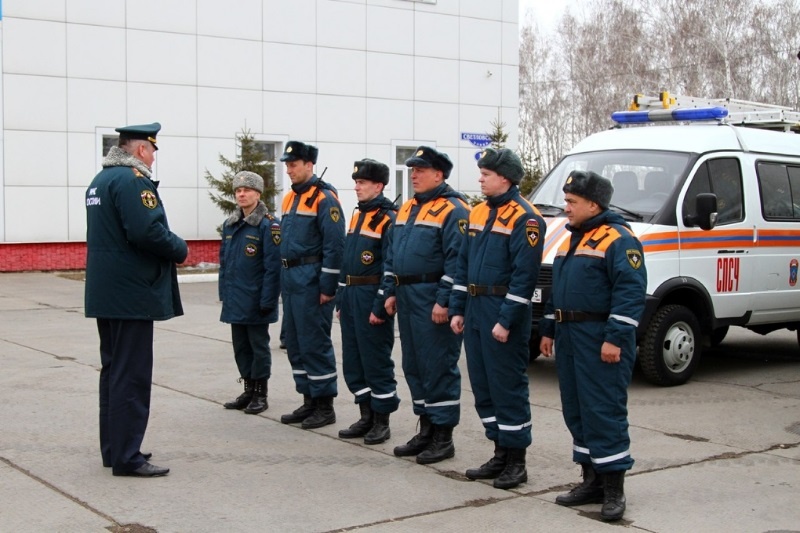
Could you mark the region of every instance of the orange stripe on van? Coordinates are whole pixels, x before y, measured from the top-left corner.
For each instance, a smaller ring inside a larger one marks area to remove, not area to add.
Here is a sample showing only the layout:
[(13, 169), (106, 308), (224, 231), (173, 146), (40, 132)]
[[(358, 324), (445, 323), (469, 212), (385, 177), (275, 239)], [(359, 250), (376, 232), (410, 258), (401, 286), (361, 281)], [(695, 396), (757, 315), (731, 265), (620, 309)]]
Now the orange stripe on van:
[(559, 242), (565, 233), (569, 233), (566, 226), (568, 219), (559, 217), (560, 218), (551, 218), (545, 220), (548, 222), (546, 236), (543, 253), (543, 257), (546, 257)]

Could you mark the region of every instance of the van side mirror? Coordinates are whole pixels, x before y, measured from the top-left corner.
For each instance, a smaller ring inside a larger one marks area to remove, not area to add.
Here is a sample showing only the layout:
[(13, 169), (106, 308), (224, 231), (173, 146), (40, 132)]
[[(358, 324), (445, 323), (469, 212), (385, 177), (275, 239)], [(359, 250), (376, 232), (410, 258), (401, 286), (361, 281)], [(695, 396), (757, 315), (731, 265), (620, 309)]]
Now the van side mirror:
[(696, 203), (696, 215), (684, 215), (684, 224), (688, 227), (698, 226), (704, 230), (710, 230), (714, 228), (716, 224), (718, 214), (717, 201), (716, 195), (712, 193), (699, 193), (695, 199)]

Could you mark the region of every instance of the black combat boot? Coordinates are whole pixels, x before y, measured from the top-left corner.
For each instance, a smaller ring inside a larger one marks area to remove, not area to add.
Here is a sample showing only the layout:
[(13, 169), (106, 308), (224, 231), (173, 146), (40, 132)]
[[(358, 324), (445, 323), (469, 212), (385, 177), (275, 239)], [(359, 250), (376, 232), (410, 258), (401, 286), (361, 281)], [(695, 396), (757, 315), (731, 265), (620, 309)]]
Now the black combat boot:
[(353, 424), (348, 429), (343, 429), (338, 432), (339, 437), (345, 439), (356, 438), (365, 436), (373, 426), (373, 412), (371, 408), (369, 399), (358, 404), (360, 410), (361, 418)]
[(224, 409), (232, 409), (241, 410), (248, 406), (253, 397), (254, 385), (254, 380), (247, 378), (240, 378), (238, 382), (244, 382), (244, 392), (235, 399), (224, 404)]
[(315, 399), (308, 395), (304, 395), (304, 404), (289, 414), (281, 415), (281, 423), (286, 424), (291, 424), (303, 422), (307, 418), (315, 411), (316, 407), (316, 399)]
[(494, 456), (488, 461), (477, 468), (466, 470), (466, 477), (472, 480), (483, 479), (492, 479), (496, 478), (502, 473), (506, 466), (508, 448), (500, 446), (496, 440), (495, 445)]
[(268, 393), (267, 386), (267, 378), (262, 378), (260, 379), (254, 380), (255, 384), (252, 398), (248, 406), (244, 409), (244, 413), (249, 414), (257, 414), (263, 412), (268, 408), (267, 393)]
[(417, 455), (416, 460), (418, 464), (430, 464), (454, 457), (455, 453), (455, 448), (452, 438), (453, 426), (434, 425), (434, 432), (433, 437), (429, 445), (421, 452)]
[(508, 448), (506, 465), (503, 471), (500, 475), (493, 483), (494, 487), (500, 489), (509, 489), (518, 486), (519, 484), (527, 482), (526, 457), (526, 448)]
[(322, 397), (316, 398), (316, 407), (313, 413), (304, 420), (300, 426), (304, 429), (312, 429), (317, 428), (336, 423), (336, 418), (333, 406), (334, 396), (324, 396)]
[(626, 507), (626, 498), (624, 492), (624, 482), (625, 470), (611, 472), (603, 475), (604, 487), (604, 493), (603, 504), (601, 510), (601, 519), (604, 521), (614, 521), (622, 518)]
[(389, 426), (390, 413), (384, 413), (374, 412), (374, 422), (372, 427), (364, 437), (364, 443), (368, 445), (381, 444), (390, 438), (391, 434)]
[(399, 457), (408, 456), (413, 456), (417, 455), (425, 449), (431, 443), (433, 435), (433, 426), (430, 419), (426, 414), (419, 417), (419, 432), (410, 440), (406, 444), (395, 447), (393, 451), (394, 455)]
[(568, 493), (557, 496), (555, 500), (557, 504), (564, 506), (574, 506), (602, 502), (604, 494), (602, 477), (598, 476), (591, 463), (580, 463), (582, 470), (582, 475), (583, 479), (582, 483), (571, 489)]

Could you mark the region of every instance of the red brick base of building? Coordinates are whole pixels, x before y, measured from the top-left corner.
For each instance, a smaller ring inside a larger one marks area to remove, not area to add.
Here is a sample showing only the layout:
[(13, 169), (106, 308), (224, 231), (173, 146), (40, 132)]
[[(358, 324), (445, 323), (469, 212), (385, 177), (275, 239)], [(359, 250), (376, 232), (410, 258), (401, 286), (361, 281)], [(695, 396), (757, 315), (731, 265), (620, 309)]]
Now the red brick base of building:
[[(0, 243), (0, 272), (49, 271), (82, 270), (86, 268), (86, 243)], [(218, 263), (220, 240), (196, 240), (187, 242), (189, 249), (189, 254), (186, 261), (181, 266), (196, 266), (202, 263)]]

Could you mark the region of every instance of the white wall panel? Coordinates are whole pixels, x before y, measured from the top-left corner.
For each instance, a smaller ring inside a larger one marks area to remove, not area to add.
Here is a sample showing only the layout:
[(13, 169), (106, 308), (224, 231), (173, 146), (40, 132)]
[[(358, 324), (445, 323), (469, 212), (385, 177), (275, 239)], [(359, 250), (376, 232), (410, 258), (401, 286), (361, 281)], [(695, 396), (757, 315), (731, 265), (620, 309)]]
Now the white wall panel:
[(223, 173), (229, 170), (219, 162), (220, 154), (230, 160), (236, 160), (238, 147), (237, 149), (234, 133), (227, 137), (217, 138), (201, 137), (197, 139), (197, 162), (198, 174), (196, 186), (200, 188), (205, 188), (209, 186), (205, 176), (206, 171), (210, 172), (215, 178), (220, 179)]
[(371, 143), (388, 144), (395, 139), (408, 139), (414, 137), (414, 102), (406, 100), (367, 99), (367, 112), (366, 116), (367, 142)]
[(45, 187), (34, 189), (30, 187), (20, 187), (12, 186), (5, 189), (6, 242), (60, 242), (68, 240), (68, 200), (67, 187)]
[(70, 187), (87, 187), (98, 171), (94, 156), (96, 152), (97, 140), (95, 133), (68, 133), (67, 138), (67, 182)]
[(86, 241), (86, 213), (85, 200), (86, 186), (67, 187), (67, 196), (68, 200), (67, 207), (67, 222), (68, 226), (67, 233), (67, 239), (70, 241)]
[(199, 35), (235, 38), (253, 40), (260, 40), (262, 29), (262, 0), (235, 0), (231, 2), (222, 2), (218, 0), (197, 0), (197, 31)]
[(317, 51), (317, 90), (318, 94), (352, 96), (364, 96), (366, 92), (366, 52), (362, 51), (327, 48), (319, 47)]
[(414, 85), (415, 89), (414, 96), (417, 101), (456, 103), (459, 99), (459, 62), (454, 60), (437, 59), (424, 57), (415, 57)]
[(109, 81), (85, 79), (67, 79), (67, 127), (69, 131), (94, 132), (96, 127), (118, 127), (126, 125), (126, 84), (121, 81)]
[(197, 82), (198, 86), (261, 90), (263, 80), (262, 71), (263, 66), (261, 42), (222, 38), (206, 37), (198, 37), (197, 42), (198, 61), (197, 72)]
[(127, 80), (134, 82), (163, 83), (186, 85), (195, 85), (197, 81), (197, 37), (193, 35), (132, 30), (127, 32)]
[(184, 239), (196, 239), (198, 232), (198, 190), (194, 188), (190, 189), (170, 187), (168, 182), (164, 182), (158, 189), (158, 192), (167, 215), (170, 231)]
[(410, 2), (415, 10), (421, 12), (433, 12), (442, 14), (459, 15), (461, 0), (436, 0), (435, 4), (430, 4), (418, 2)]
[(413, 11), (371, 6), (367, 6), (366, 41), (367, 49), (371, 51), (410, 55), (414, 53), (414, 35), (413, 31), (414, 17)]
[(319, 95), (317, 99), (318, 107), (318, 136), (319, 142), (366, 143), (366, 136), (365, 120), (366, 116), (366, 104), (364, 98)]
[(500, 69), (502, 76), (501, 101), (501, 105), (506, 106), (512, 105), (516, 106), (518, 104), (519, 96), (519, 68), (515, 65), (502, 65)]
[(232, 137), (246, 128), (253, 132), (262, 132), (262, 97), (260, 91), (253, 91), (229, 89), (220, 89), (198, 88), (198, 102), (197, 121), (198, 135), (206, 137)]
[[(196, 0), (135, 0), (126, 2), (126, 18), (128, 27), (147, 30), (192, 34), (196, 33), (197, 25)], [(230, 4), (219, 2), (220, 9)]]
[(263, 59), (264, 63), (263, 76), (263, 89), (271, 91), (283, 91), (291, 93), (298, 92), (315, 93), (317, 85), (317, 48), (312, 46), (270, 43), (263, 43)]
[[(460, 15), (463, 17), (492, 20), (497, 21), (501, 20), (503, 16), (503, 6), (504, 0), (460, 0)], [(538, 0), (542, 2), (547, 0)]]
[[(198, 222), (196, 238), (201, 239), (215, 239), (219, 240), (220, 236), (216, 228), (222, 224), (227, 217), (222, 212), (212, 201), (209, 196), (209, 191), (216, 194), (217, 190), (212, 190), (205, 188), (198, 189), (197, 204), (197, 210)], [(213, 262), (218, 264), (218, 255), (215, 255)]]
[(60, 21), (64, 21), (66, 16), (66, 0), (19, 0), (13, 1), (6, 0), (2, 5), (4, 19), (8, 19), (14, 17)]
[(263, 0), (263, 38), (265, 42), (301, 44), (316, 44), (316, 34), (314, 30), (317, 20), (316, 0), (293, 0), (289, 3), (285, 0)]
[(402, 99), (413, 99), (414, 95), (413, 77), (414, 73), (414, 57), (407, 55), (402, 55), (367, 52), (367, 97)]
[(29, 192), (35, 192), (31, 187), (67, 186), (67, 138), (65, 133), (23, 131), (5, 130), (5, 146), (4, 177), (6, 186), (22, 186), (29, 187)]
[(127, 59), (125, 30), (121, 28), (113, 28), (97, 26), (70, 24), (67, 30), (67, 73), (68, 77), (114, 80), (124, 81), (126, 77), (126, 65)]
[(444, 15), (438, 13), (416, 12), (414, 29), (415, 47), (415, 53), (419, 56), (455, 59), (459, 58), (459, 17)]
[(197, 101), (198, 88), (187, 86), (129, 83), (127, 92), (128, 106), (127, 124), (139, 124), (155, 122), (159, 122), (163, 125), (161, 132), (168, 135), (189, 136), (197, 136), (197, 116), (198, 112)]
[(5, 73), (13, 73), (58, 76), (66, 76), (66, 25), (58, 22), (7, 18), (2, 21), (2, 39), (3, 69)]
[(160, 148), (156, 155), (158, 163), (158, 177), (164, 187), (189, 188), (196, 189), (198, 182), (197, 149), (197, 142), (195, 138), (187, 137), (174, 137), (159, 135), (159, 143)]
[(500, 62), (507, 65), (519, 65), (519, 29), (517, 23), (502, 23), (502, 52)]
[(102, 26), (125, 27), (125, 2), (104, 0), (70, 0), (63, 3), (66, 4), (66, 20), (71, 23), (88, 24)]
[(503, 74), (493, 63), (484, 63), (462, 62), (459, 74), (460, 78), (460, 99), (461, 103), (481, 105), (496, 105), (500, 102)]
[(414, 139), (431, 139), (438, 145), (452, 145), (460, 139), (459, 126), (459, 106), (455, 104), (448, 104), (421, 102), (416, 102), (414, 108)]
[(67, 108), (67, 95), (66, 78), (19, 75), (6, 75), (3, 82), (4, 118), (4, 125), (5, 129), (62, 131), (66, 130)]
[(312, 94), (298, 94), (275, 92), (264, 93), (263, 99), (264, 103), (264, 110), (263, 129), (265, 133), (289, 135), (290, 139), (305, 141), (317, 138), (317, 113), (318, 105), (316, 96)]
[(519, 18), (519, 0), (503, 0), (503, 21), (517, 25)]
[(366, 9), (364, 5), (334, 0), (318, 0), (317, 5), (317, 19), (324, 22), (317, 25), (317, 45), (321, 46), (359, 50), (364, 50), (366, 46)]
[(460, 18), (460, 59), (464, 61), (472, 61), (500, 63), (502, 54), (502, 26), (501, 22), (467, 18)]

